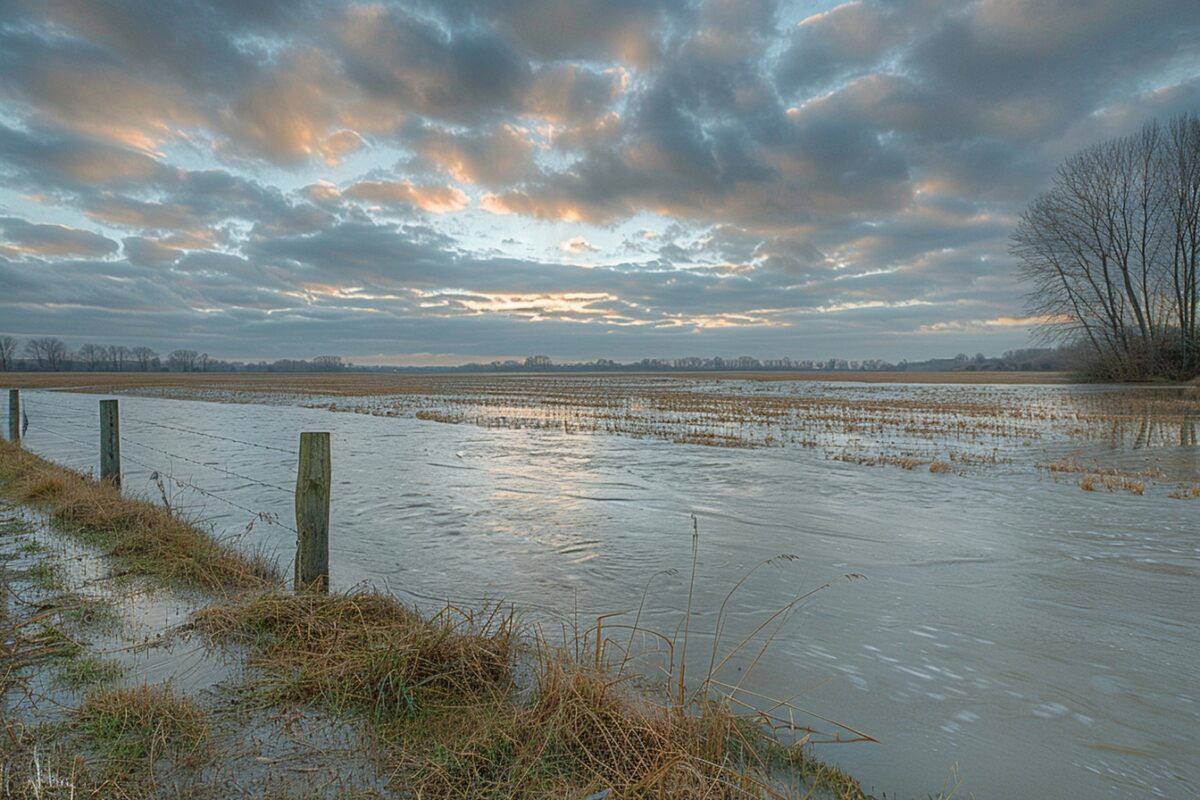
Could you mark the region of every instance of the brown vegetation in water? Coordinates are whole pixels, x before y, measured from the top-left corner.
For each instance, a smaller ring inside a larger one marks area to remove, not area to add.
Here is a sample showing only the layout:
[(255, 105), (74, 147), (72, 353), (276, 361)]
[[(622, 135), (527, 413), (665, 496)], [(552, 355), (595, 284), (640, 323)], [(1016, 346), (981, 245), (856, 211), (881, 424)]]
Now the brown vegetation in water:
[(207, 754), (210, 734), (207, 715), (194, 701), (175, 692), (169, 685), (158, 684), (103, 690), (90, 694), (75, 714), (75, 726), (80, 735), (94, 746), (102, 756), (103, 771), (113, 783), (111, 788), (119, 791), (119, 780), (130, 774), (152, 771), (157, 760), (166, 757), (176, 762), (194, 762), (202, 760)]
[(7, 441), (0, 441), (0, 492), (12, 500), (41, 509), (73, 536), (104, 551), (126, 570), (170, 583), (214, 591), (267, 586), (280, 580), (276, 570), (266, 559), (234, 550), (167, 509), (123, 496), (118, 489), (47, 461)]
[[(890, 465), (910, 469), (940, 460), (953, 464), (955, 473), (1021, 460), (1019, 452), (1039, 442), (1080, 441), (1135, 448), (1194, 445), (1200, 428), (1200, 394), (1169, 388), (1020, 391), (1000, 384), (963, 387), (853, 385), (807, 387), (804, 374), (485, 374), (393, 375), (372, 373), (300, 374), (120, 374), (62, 375), (80, 391), (122, 390), (138, 394), (229, 402), (285, 402), (333, 411), (504, 429), (557, 431), (572, 435), (608, 434), (711, 447), (821, 449), (826, 457), (864, 465)], [(53, 382), (60, 376), (31, 373), (17, 378)]]
[[(851, 778), (811, 760), (801, 745), (786, 748), (769, 735), (758, 716), (735, 714), (727, 698), (697, 698), (685, 705), (657, 703), (621, 687), (624, 681), (592, 654), (571, 655), (538, 639), (521, 644), (513, 637), (512, 618), (497, 607), (482, 615), (448, 607), (436, 616), (425, 617), (374, 591), (333, 596), (265, 594), (243, 603), (208, 608), (195, 615), (195, 625), (218, 641), (250, 647), (252, 667), (261, 673), (256, 692), (266, 701), (310, 704), (338, 713), (358, 713), (370, 720), (396, 785), (426, 798), (491, 797), (560, 798), (609, 789), (614, 797), (694, 798), (803, 797), (813, 785), (846, 800), (866, 797)], [(517, 675), (523, 662), (529, 686), (522, 692)]]

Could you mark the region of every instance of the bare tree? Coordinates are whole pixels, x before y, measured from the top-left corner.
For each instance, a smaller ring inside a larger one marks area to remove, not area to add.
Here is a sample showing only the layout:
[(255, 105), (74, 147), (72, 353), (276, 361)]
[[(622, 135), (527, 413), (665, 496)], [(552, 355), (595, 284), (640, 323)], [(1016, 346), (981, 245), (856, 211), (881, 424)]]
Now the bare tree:
[(1182, 333), (1185, 361), (1194, 368), (1200, 363), (1200, 330), (1198, 326), (1197, 309), (1200, 304), (1200, 286), (1198, 282), (1198, 267), (1200, 263), (1200, 120), (1195, 114), (1176, 117), (1167, 126), (1164, 163), (1169, 198), (1170, 228), (1174, 235), (1170, 243), (1171, 259), (1171, 286), (1176, 312), (1176, 323)]
[(174, 371), (185, 372), (192, 372), (196, 370), (199, 357), (198, 351), (183, 349), (178, 349), (173, 351), (168, 355), (167, 362), (168, 368)]
[(312, 368), (317, 371), (336, 371), (344, 369), (345, 366), (340, 356), (329, 355), (315, 356), (311, 361)]
[(1141, 378), (1159, 375), (1182, 378), (1196, 370), (1196, 258), (1200, 240), (1197, 223), (1200, 190), (1200, 122), (1195, 115), (1181, 115), (1165, 126), (1150, 122), (1138, 134), (1094, 145), (1073, 156), (1059, 168), (1051, 189), (1035, 199), (1023, 215), (1013, 237), (1013, 252), (1020, 261), (1022, 276), (1031, 286), (1029, 310), (1047, 321), (1043, 331), (1050, 336), (1083, 339), (1098, 357), (1105, 377)]
[(130, 357), (130, 351), (128, 347), (110, 345), (107, 352), (110, 368), (115, 371), (123, 371)]
[(27, 356), (34, 360), (39, 369), (53, 371), (61, 370), (68, 360), (68, 350), (64, 342), (54, 337), (41, 337), (28, 340), (25, 348)]
[(148, 371), (150, 367), (158, 355), (155, 351), (148, 347), (144, 346), (138, 346), (131, 349), (131, 354), (141, 371)]
[(19, 340), (12, 336), (0, 336), (0, 371), (9, 371), (15, 368), (15, 356)]
[(108, 350), (106, 346), (93, 344), (83, 344), (78, 350), (76, 354), (77, 359), (85, 364), (88, 370), (94, 371), (99, 369), (107, 362)]

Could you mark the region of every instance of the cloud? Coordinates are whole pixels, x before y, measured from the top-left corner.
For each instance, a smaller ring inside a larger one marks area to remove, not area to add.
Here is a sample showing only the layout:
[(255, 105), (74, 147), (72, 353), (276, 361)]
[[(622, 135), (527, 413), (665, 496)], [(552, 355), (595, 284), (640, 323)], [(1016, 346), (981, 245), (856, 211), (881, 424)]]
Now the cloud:
[(0, 33), (0, 326), (6, 333), (133, 337), (230, 354), (245, 341), (279, 354), (299, 355), (340, 342), (346, 353), (440, 353), (551, 352), (558, 357), (669, 355), (673, 349), (854, 356), (920, 356), (903, 348), (948, 346), (945, 331), (956, 332), (955, 349), (1005, 349), (1023, 344), (1027, 326), (1006, 240), (1016, 217), (1062, 159), (1087, 144), (1200, 105), (1200, 23), (1189, 0), (1137, 4), (1118, 0), (856, 0), (809, 10), (762, 0), (466, 0), (460, 3), (189, 0), (82, 2), (9, 3)]
[(574, 236), (560, 243), (560, 248), (563, 252), (576, 254), (585, 253), (592, 253), (599, 252), (599, 248), (591, 244), (587, 239), (582, 236)]
[(55, 224), (33, 224), (21, 218), (0, 218), (0, 230), (3, 234), (3, 239), (0, 243), (0, 253), (18, 257), (29, 255), (52, 257), (74, 256), (101, 257), (115, 253), (118, 248), (117, 243), (101, 235), (88, 231)]
[(417, 186), (408, 181), (364, 181), (354, 184), (345, 190), (342, 195), (349, 198), (384, 205), (405, 204), (415, 206), (430, 213), (439, 214), (462, 210), (469, 205), (469, 199), (463, 191), (454, 187), (436, 186)]
[(534, 145), (528, 133), (515, 125), (507, 123), (469, 133), (454, 133), (441, 129), (430, 128), (420, 132), (413, 140), (421, 159), (460, 182), (488, 186), (505, 186), (524, 179), (533, 172)]

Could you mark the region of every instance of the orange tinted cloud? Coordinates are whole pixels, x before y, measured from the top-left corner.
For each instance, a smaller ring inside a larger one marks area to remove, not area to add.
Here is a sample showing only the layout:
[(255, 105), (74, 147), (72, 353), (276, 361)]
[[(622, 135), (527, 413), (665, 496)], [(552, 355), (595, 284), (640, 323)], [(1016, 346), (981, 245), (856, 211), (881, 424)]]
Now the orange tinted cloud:
[(459, 188), (447, 186), (419, 186), (407, 181), (363, 181), (355, 184), (343, 192), (344, 196), (362, 201), (385, 205), (410, 204), (430, 213), (439, 214), (462, 210), (470, 205), (469, 197)]

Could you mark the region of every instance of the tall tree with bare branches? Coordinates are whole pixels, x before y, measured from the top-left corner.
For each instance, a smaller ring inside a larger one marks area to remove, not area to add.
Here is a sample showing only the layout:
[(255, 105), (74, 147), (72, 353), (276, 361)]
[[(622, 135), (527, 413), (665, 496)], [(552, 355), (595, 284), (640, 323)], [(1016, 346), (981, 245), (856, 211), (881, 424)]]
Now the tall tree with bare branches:
[(15, 368), (16, 352), (19, 340), (12, 336), (5, 335), (0, 337), (0, 371), (9, 371)]
[(34, 361), (39, 369), (53, 371), (61, 370), (67, 364), (69, 353), (66, 343), (55, 337), (40, 337), (31, 339), (26, 342), (25, 350), (28, 357)]
[(1067, 160), (1058, 170), (1051, 188), (1031, 203), (1014, 232), (1012, 250), (1020, 263), (1021, 277), (1031, 285), (1029, 311), (1045, 320), (1044, 332), (1052, 337), (1083, 340), (1093, 351), (1096, 377), (1127, 379), (1158, 377), (1184, 378), (1200, 372), (1200, 342), (1197, 338), (1197, 257), (1200, 245), (1200, 117), (1184, 113), (1164, 125), (1154, 121), (1135, 134), (1091, 146)]

